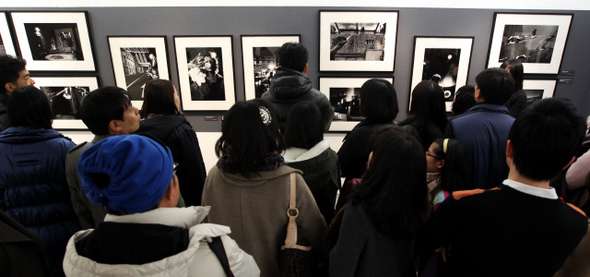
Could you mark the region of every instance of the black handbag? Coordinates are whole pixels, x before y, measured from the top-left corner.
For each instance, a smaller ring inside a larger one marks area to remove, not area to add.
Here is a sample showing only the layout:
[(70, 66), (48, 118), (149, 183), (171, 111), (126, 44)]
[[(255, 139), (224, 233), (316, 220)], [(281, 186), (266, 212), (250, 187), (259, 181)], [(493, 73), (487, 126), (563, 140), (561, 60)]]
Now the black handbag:
[(310, 276), (312, 258), (311, 247), (298, 244), (303, 242), (302, 237), (298, 232), (298, 228), (296, 222), (299, 212), (296, 207), (296, 177), (295, 173), (290, 173), (290, 204), (287, 213), (289, 220), (285, 242), (280, 251), (279, 255), (280, 277), (295, 277)]

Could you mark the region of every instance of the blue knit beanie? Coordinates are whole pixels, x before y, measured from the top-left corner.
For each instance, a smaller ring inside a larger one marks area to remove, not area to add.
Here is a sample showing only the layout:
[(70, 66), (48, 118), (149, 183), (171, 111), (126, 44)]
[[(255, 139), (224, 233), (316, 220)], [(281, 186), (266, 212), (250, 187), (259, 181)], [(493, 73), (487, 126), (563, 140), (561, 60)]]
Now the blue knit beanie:
[[(82, 183), (83, 190), (89, 199), (98, 205), (104, 207), (111, 212), (122, 214), (130, 214), (144, 212), (155, 206), (163, 196), (173, 177), (173, 160), (170, 150), (148, 137), (136, 135), (120, 135), (105, 138), (84, 151), (80, 157), (77, 167)], [(98, 184), (94, 181), (101, 179), (106, 180), (107, 185)], [(97, 173), (102, 173), (102, 176), (97, 176)]]

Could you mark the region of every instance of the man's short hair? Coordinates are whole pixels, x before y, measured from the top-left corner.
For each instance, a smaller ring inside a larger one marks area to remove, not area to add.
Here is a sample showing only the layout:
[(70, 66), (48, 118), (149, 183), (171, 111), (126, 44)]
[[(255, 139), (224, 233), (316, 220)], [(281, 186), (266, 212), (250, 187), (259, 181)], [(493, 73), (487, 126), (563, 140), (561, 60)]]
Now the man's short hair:
[(301, 72), (303, 71), (308, 61), (308, 51), (304, 45), (300, 43), (288, 42), (282, 45), (277, 52), (277, 62), (279, 66), (287, 68)]
[(556, 176), (569, 162), (574, 157), (584, 138), (586, 127), (585, 119), (577, 111), (574, 105), (567, 99), (550, 98), (538, 102), (523, 111), (514, 122), (509, 133), (509, 139), (513, 146), (513, 159), (515, 167), (520, 174), (535, 181), (544, 181), (549, 180)]
[(0, 55), (0, 93), (6, 94), (7, 92), (5, 86), (8, 83), (12, 83), (17, 81), (19, 77), (20, 72), (26, 69), (26, 61), (23, 59), (15, 57), (8, 55)]
[(127, 92), (122, 88), (111, 86), (100, 88), (89, 93), (82, 101), (81, 113), (81, 117), (83, 121), (93, 134), (98, 135), (109, 135), (109, 123), (113, 120), (123, 120), (124, 113), (128, 107), (132, 105)]
[(485, 103), (502, 105), (507, 102), (514, 91), (515, 86), (515, 82), (512, 76), (506, 70), (499, 68), (487, 68), (476, 76), (477, 87), (479, 88), (484, 99)]

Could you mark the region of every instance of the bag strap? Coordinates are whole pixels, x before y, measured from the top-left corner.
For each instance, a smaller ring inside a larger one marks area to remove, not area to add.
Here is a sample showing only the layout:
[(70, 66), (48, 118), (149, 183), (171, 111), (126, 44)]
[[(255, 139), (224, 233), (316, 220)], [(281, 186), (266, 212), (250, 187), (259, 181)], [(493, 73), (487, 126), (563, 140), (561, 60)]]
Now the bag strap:
[(281, 248), (294, 248), (307, 251), (311, 249), (311, 247), (302, 246), (297, 244), (297, 228), (296, 219), (300, 213), (296, 207), (296, 173), (290, 173), (290, 201), (289, 208), (287, 211), (287, 216), (289, 217), (289, 221), (287, 231), (287, 235), (285, 241), (285, 245)]
[(229, 263), (224, 247), (222, 241), (220, 237), (212, 237), (210, 243), (208, 240), (208, 243), (209, 247), (218, 259), (226, 275), (226, 276), (231, 277), (235, 277), (234, 276), (229, 265)]

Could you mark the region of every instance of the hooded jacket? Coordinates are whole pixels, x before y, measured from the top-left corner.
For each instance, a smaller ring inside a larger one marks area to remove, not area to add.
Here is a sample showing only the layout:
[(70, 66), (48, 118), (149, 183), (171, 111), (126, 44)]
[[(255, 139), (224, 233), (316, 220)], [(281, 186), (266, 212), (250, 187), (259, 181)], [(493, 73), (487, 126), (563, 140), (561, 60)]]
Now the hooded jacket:
[(268, 101), (274, 104), (280, 114), (280, 119), (281, 125), (285, 124), (288, 113), (292, 106), (301, 101), (309, 101), (317, 104), (322, 115), (322, 119), (326, 132), (331, 124), (334, 113), (333, 109), (327, 97), (318, 90), (313, 88), (311, 80), (304, 74), (298, 71), (283, 67), (279, 67), (271, 80), (269, 90), (262, 94), (261, 99)]
[(173, 276), (177, 277), (190, 276), (226, 276), (218, 259), (208, 247), (207, 238), (220, 237), (229, 262), (230, 269), (235, 276), (258, 276), (260, 272), (252, 257), (240, 249), (236, 243), (228, 236), (231, 232), (229, 227), (213, 224), (200, 224), (207, 215), (210, 207), (190, 207), (186, 208), (160, 208), (142, 213), (118, 216), (107, 214), (104, 221), (94, 230), (86, 230), (78, 232), (69, 240), (64, 261), (64, 270), (67, 276)]
[(285, 162), (291, 167), (301, 170), (303, 173), (303, 178), (310, 189), (319, 208), (328, 225), (335, 215), (336, 194), (340, 187), (340, 181), (338, 159), (336, 154), (330, 147), (329, 140), (325, 139), (309, 149), (304, 149), (292, 147), (287, 149), (284, 153)]
[(0, 208), (27, 228), (40, 236), (46, 250), (46, 256), (48, 264), (50, 270), (59, 269), (65, 252), (65, 246), (70, 236), (80, 229), (77, 219), (70, 200), (70, 195), (66, 180), (65, 167), (65, 161), (66, 153), (75, 145), (71, 140), (54, 130), (20, 126), (9, 128), (0, 134)]
[(175, 162), (179, 163), (176, 173), (179, 181), (181, 194), (187, 207), (201, 205), (201, 197), (206, 176), (206, 171), (199, 143), (195, 132), (190, 124), (183, 115), (177, 114), (154, 116), (150, 114), (147, 119), (141, 120), (139, 129), (136, 133), (140, 134), (143, 133), (149, 134), (161, 140), (164, 144), (170, 148)]

